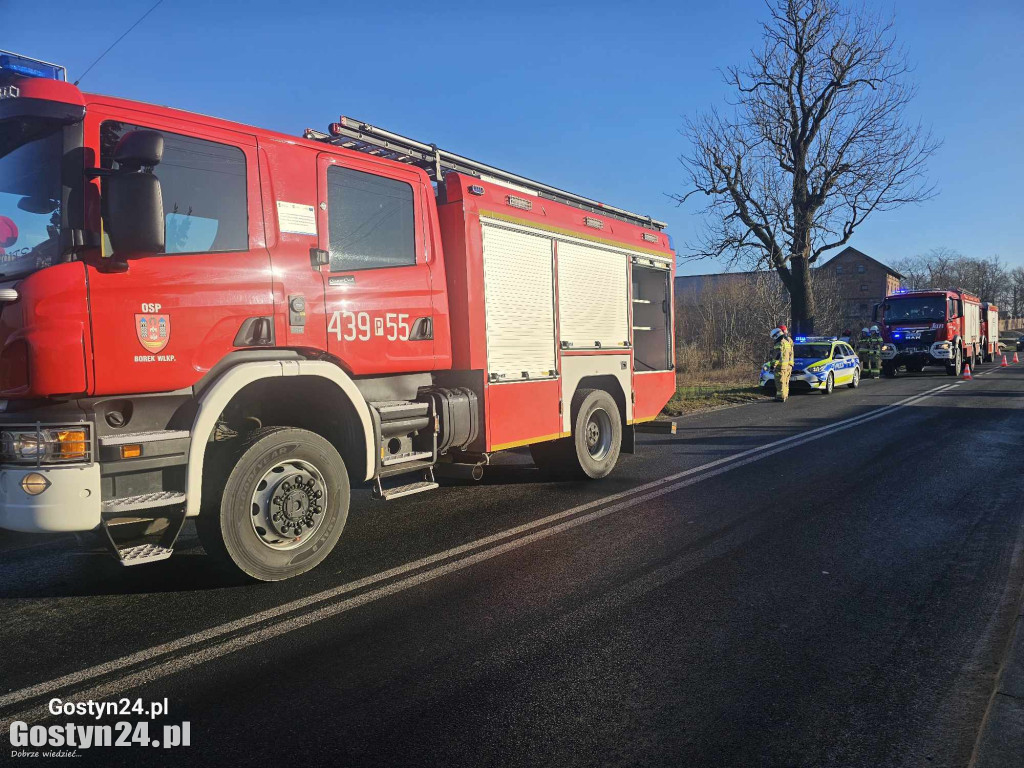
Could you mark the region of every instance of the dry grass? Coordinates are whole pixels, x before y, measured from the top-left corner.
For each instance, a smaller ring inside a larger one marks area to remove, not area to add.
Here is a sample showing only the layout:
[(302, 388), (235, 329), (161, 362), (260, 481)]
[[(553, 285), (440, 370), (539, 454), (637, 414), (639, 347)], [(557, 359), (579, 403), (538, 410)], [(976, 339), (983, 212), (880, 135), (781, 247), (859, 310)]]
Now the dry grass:
[(682, 373), (677, 376), (677, 390), (664, 409), (665, 415), (676, 416), (723, 406), (748, 402), (765, 398), (757, 385), (758, 370), (745, 367), (723, 368), (690, 373)]

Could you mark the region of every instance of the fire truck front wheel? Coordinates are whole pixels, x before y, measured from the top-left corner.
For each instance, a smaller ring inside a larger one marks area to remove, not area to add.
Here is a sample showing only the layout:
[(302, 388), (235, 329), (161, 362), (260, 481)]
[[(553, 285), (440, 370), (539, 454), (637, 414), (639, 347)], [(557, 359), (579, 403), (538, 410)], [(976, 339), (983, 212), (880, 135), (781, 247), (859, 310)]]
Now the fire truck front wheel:
[(961, 347), (957, 346), (951, 363), (946, 365), (946, 374), (952, 376), (959, 376), (963, 371), (963, 352)]
[(251, 578), (260, 581), (279, 581), (308, 571), (325, 559), (339, 539), (347, 519), (350, 496), (350, 485), (343, 461), (334, 447), (325, 439), (310, 431), (283, 427), (268, 427), (253, 431), (225, 464), (227, 474), (220, 503), (203, 512), (197, 520), (197, 530), (206, 551), (227, 561)]

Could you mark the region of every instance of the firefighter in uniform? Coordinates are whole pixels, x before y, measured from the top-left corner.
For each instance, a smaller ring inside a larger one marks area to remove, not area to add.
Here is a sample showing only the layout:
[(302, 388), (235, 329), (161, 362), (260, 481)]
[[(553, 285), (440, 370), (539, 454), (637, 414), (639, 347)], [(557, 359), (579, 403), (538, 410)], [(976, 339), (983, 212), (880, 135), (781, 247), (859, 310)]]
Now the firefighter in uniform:
[(873, 325), (870, 330), (869, 346), (870, 352), (869, 358), (871, 378), (881, 377), (881, 355), (882, 341), (879, 326)]
[(775, 399), (785, 403), (789, 395), (789, 383), (794, 361), (794, 349), (792, 340), (788, 336), (786, 326), (781, 325), (770, 332), (774, 345), (772, 355), (772, 370), (775, 382)]
[(860, 359), (861, 367), (861, 375), (865, 378), (871, 378), (871, 345), (870, 330), (865, 326), (861, 332), (857, 347), (857, 353)]

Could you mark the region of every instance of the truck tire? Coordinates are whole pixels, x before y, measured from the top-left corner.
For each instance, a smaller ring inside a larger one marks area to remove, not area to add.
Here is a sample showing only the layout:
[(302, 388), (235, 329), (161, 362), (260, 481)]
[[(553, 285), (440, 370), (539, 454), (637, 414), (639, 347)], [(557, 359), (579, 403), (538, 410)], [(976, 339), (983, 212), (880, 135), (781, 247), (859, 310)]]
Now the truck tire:
[(308, 571), (323, 561), (335, 546), (346, 524), (350, 498), (350, 486), (344, 462), (334, 447), (325, 439), (310, 431), (285, 427), (269, 427), (256, 430), (237, 448), (231, 460), (225, 461), (223, 493), (219, 505), (210, 503), (197, 519), (197, 528), (202, 544), (208, 553), (230, 563), (241, 572), (257, 581), (280, 581)]
[(530, 445), (530, 450), (534, 461), (544, 474), (550, 477), (562, 477), (580, 479), (598, 479), (606, 476), (615, 468), (621, 449), (622, 425), (618, 407), (611, 395), (603, 390), (591, 389), (580, 389), (575, 393), (572, 403), (573, 426), (572, 437)]
[(958, 376), (962, 373), (963, 367), (963, 352), (962, 348), (958, 346), (955, 351), (953, 361), (945, 366), (946, 374), (952, 376)]

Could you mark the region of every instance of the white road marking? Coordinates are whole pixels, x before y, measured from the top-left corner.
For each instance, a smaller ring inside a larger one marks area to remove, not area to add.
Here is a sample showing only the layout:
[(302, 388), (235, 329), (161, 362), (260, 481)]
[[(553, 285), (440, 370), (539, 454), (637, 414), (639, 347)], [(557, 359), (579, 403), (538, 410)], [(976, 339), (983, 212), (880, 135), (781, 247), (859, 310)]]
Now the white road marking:
[[(76, 697), (97, 699), (156, 680), (295, 630), (530, 544), (534, 542), (657, 498), (776, 454), (882, 417), (950, 389), (956, 384), (946, 384), (872, 411), (736, 453), (628, 490), (586, 503), (365, 578), (342, 585), (132, 654), (0, 696), (0, 709), (96, 679), (236, 632), (247, 631), (182, 656), (164, 660), (144, 669), (76, 693)], [(444, 560), (450, 562), (352, 597), (325, 605), (266, 627), (253, 627), (286, 614), (321, 603)], [(25, 720), (39, 713), (29, 710), (4, 718), (0, 726), (6, 729), (13, 720)], [(561, 520), (565, 522), (526, 535), (519, 535)], [(585, 515), (578, 513), (616, 501), (611, 505)], [(485, 549), (480, 549), (517, 535), (513, 540)], [(482, 550), (459, 559), (452, 559), (471, 550)]]

